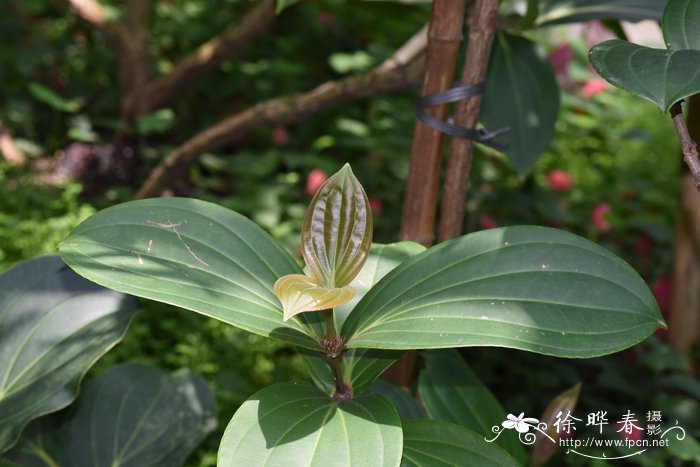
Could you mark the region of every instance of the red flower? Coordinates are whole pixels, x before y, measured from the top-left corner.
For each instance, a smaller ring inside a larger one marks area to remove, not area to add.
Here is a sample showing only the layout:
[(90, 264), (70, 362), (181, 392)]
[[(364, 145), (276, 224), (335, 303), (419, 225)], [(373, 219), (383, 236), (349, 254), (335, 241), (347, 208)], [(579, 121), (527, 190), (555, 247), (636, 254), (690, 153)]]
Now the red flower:
[(383, 210), (383, 204), (381, 200), (377, 198), (369, 197), (368, 200), (371, 211), (375, 214), (380, 214)]
[(560, 192), (564, 193), (570, 191), (573, 185), (573, 181), (568, 173), (562, 170), (552, 170), (547, 176), (548, 183), (550, 187), (553, 191)]
[(326, 173), (319, 169), (313, 169), (307, 177), (305, 188), (305, 193), (310, 196), (313, 196), (328, 177)]
[(325, 11), (321, 11), (317, 13), (316, 18), (319, 23), (325, 25), (331, 25), (335, 23), (335, 17), (330, 13)]
[(574, 56), (571, 46), (567, 44), (563, 44), (554, 48), (551, 53), (549, 59), (551, 66), (557, 75), (566, 76), (569, 63), (573, 60)]
[(498, 227), (498, 223), (491, 217), (483, 213), (480, 217), (480, 225), (481, 229), (490, 229)]
[(279, 146), (283, 146), (287, 144), (289, 140), (289, 134), (285, 127), (278, 126), (273, 129), (272, 136), (272, 140), (274, 145)]
[(583, 97), (587, 99), (591, 99), (605, 90), (607, 86), (606, 82), (603, 79), (597, 78), (588, 81), (584, 84), (581, 90)]
[(596, 228), (600, 231), (605, 232), (610, 230), (611, 226), (606, 219), (606, 215), (611, 211), (610, 205), (606, 203), (598, 203), (593, 209), (591, 215), (591, 221)]

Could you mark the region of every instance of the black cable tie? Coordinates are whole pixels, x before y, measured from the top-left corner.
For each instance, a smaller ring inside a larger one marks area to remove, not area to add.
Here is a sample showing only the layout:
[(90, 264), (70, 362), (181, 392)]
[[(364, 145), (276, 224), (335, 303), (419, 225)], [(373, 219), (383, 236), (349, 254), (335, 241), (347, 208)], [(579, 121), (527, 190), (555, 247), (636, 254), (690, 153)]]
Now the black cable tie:
[(417, 118), (429, 126), (445, 134), (455, 137), (470, 139), (500, 151), (506, 148), (504, 145), (500, 144), (492, 140), (497, 136), (511, 130), (507, 127), (489, 132), (483, 129), (471, 129), (458, 126), (453, 123), (454, 119), (450, 117), (447, 121), (440, 120), (426, 113), (425, 110), (428, 107), (458, 102), (483, 92), (484, 87), (483, 82), (473, 85), (462, 85), (456, 84), (448, 90), (420, 97), (417, 99), (416, 112)]

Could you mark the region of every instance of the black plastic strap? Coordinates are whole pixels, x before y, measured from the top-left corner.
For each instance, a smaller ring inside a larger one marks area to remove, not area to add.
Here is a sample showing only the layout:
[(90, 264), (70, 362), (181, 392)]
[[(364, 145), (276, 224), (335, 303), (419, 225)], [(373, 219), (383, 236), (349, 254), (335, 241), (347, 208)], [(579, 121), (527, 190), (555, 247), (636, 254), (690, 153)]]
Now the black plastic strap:
[(458, 102), (483, 92), (483, 82), (475, 85), (461, 85), (457, 84), (448, 90), (424, 96), (419, 97), (417, 101), (416, 116), (420, 120), (429, 126), (443, 133), (456, 137), (473, 140), (480, 143), (498, 150), (502, 150), (506, 147), (492, 140), (497, 136), (506, 132), (510, 131), (510, 128), (503, 128), (489, 132), (483, 129), (469, 129), (455, 125), (452, 116), (446, 121), (440, 120), (426, 113), (425, 110), (428, 107)]

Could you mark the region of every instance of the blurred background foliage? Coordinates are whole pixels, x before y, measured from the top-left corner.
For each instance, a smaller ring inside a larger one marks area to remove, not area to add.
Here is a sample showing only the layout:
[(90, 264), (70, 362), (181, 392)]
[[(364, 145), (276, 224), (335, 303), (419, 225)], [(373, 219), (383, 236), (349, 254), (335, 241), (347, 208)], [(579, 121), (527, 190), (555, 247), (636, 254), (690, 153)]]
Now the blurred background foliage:
[[(465, 231), (515, 224), (542, 224), (570, 230), (603, 244), (629, 261), (652, 286), (663, 309), (667, 306), (679, 159), (671, 123), (649, 104), (597, 82), (586, 60), (588, 44), (581, 37), (543, 30), (532, 34), (551, 60), (561, 87), (561, 106), (553, 140), (530, 174), (520, 176), (502, 155), (479, 148), (471, 174)], [(116, 129), (119, 101), (115, 57), (98, 34), (55, 0), (7, 1), (0, 23), (0, 120), (13, 134), (16, 145), (29, 159), (21, 168), (0, 161), (0, 271), (26, 258), (54, 252), (56, 244), (76, 225), (98, 209), (131, 198), (134, 186), (111, 186), (89, 196), (81, 195), (81, 184), (66, 176), (66, 154), (72, 144), (108, 145)], [(206, 154), (189, 170), (182, 194), (220, 203), (253, 219), (296, 255), (299, 244), (299, 231), (307, 204), (320, 180), (349, 161), (372, 201), (377, 242), (395, 242), (399, 224), (414, 122), (414, 93), (354, 102), (321, 113), (304, 124), (260, 128), (243, 141)], [(268, 98), (290, 94), (380, 64), (430, 17), (428, 3), (354, 2), (351, 9), (344, 0), (303, 1), (280, 16), (271, 33), (264, 35), (235, 60), (228, 61), (192, 85), (167, 107), (138, 120), (147, 167), (152, 165), (171, 149), (221, 118)], [(664, 378), (688, 371), (687, 361), (667, 348), (662, 334), (649, 343), (620, 355), (582, 362), (555, 359), (498, 349), (467, 349), (463, 353), (510, 412), (536, 416), (556, 394), (582, 380), (582, 407), (594, 411), (628, 404), (639, 411), (669, 409), (696, 436), (700, 436), (697, 380), (664, 385)], [(307, 378), (302, 362), (289, 346), (254, 336), (199, 315), (146, 302), (122, 343), (97, 364), (90, 374), (96, 376), (120, 361), (138, 361), (171, 370), (186, 367), (201, 373), (216, 393), (220, 429), (194, 454), (190, 465), (214, 465), (221, 432), (237, 407), (255, 391), (274, 382)], [(154, 6), (149, 48), (157, 74), (170, 71), (175, 61), (240, 17), (250, 3), (246, 0), (158, 0)], [(111, 15), (122, 15), (122, 1), (103, 1)], [(658, 456), (644, 465), (664, 465), (665, 457)]]

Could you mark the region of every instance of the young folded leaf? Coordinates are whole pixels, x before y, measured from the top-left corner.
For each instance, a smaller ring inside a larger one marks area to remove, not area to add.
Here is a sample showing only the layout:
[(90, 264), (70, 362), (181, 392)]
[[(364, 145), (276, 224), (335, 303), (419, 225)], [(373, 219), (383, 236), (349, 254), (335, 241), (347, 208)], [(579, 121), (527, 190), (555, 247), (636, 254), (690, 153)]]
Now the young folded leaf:
[(372, 220), (369, 202), (364, 190), (347, 163), (342, 169), (332, 176), (321, 186), (312, 200), (305, 215), (302, 231), (302, 254), (310, 275), (319, 286), (330, 288), (347, 286), (359, 272), (368, 257), (372, 239)]
[(277, 280), (274, 286), (274, 290), (275, 294), (279, 299), (283, 307), (283, 320), (286, 321), (293, 316), (304, 311), (315, 311), (333, 308), (346, 303), (352, 299), (355, 293), (354, 289), (348, 285), (341, 288), (330, 288), (319, 286), (314, 279), (308, 276), (299, 274), (293, 274), (284, 276)]

